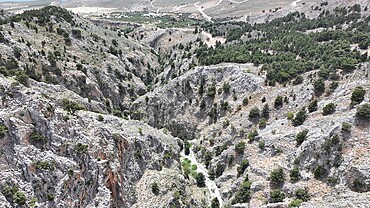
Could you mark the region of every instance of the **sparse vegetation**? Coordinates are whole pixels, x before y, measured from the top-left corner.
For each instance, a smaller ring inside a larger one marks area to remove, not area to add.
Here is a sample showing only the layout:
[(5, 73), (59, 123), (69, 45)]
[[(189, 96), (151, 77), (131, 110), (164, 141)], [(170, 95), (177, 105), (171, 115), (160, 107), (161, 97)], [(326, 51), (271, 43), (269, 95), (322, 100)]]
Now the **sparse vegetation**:
[(271, 191), (270, 194), (270, 202), (274, 203), (279, 202), (283, 202), (285, 198), (285, 193), (278, 189)]
[(279, 186), (283, 184), (285, 180), (285, 177), (284, 172), (282, 168), (276, 168), (278, 169), (274, 169), (270, 174), (270, 180), (271, 184), (275, 186)]
[(325, 105), (323, 109), (323, 114), (324, 116), (329, 115), (334, 113), (336, 109), (336, 107), (334, 103), (330, 103), (326, 105)]

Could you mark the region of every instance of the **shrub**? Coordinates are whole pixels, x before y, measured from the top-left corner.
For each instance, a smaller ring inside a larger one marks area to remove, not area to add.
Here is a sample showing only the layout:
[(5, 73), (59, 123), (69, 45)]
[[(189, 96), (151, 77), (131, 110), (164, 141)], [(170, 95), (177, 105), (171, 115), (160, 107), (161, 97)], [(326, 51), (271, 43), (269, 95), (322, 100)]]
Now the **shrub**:
[(203, 173), (197, 173), (196, 178), (195, 176), (196, 182), (198, 187), (205, 187), (205, 177)]
[(258, 118), (260, 115), (260, 111), (258, 107), (254, 107), (250, 110), (249, 114), (249, 118), (252, 119)]
[(271, 191), (270, 194), (270, 201), (273, 203), (279, 202), (283, 202), (285, 198), (285, 193), (278, 189)]
[(324, 106), (323, 110), (323, 114), (324, 116), (329, 115), (334, 113), (336, 109), (336, 107), (334, 103), (330, 103), (328, 104), (325, 106)]
[(293, 80), (293, 85), (297, 85), (303, 83), (304, 79), (302, 75), (298, 75), (294, 81)]
[(276, 168), (278, 169), (274, 169), (270, 174), (270, 180), (273, 185), (278, 186), (283, 184), (285, 180), (285, 178), (284, 173), (282, 168)]
[(297, 113), (296, 114), (293, 120), (292, 119), (293, 126), (297, 126), (302, 125), (307, 118), (307, 116), (305, 108), (303, 108)]
[(261, 140), (261, 142), (260, 140), (258, 146), (262, 151), (265, 147), (265, 141)]
[(327, 170), (320, 165), (319, 165), (315, 168), (314, 173), (315, 180), (316, 179), (320, 179), (325, 177), (327, 173)]
[(266, 119), (265, 118), (261, 118), (259, 121), (258, 125), (260, 126), (258, 127), (262, 129), (265, 128), (267, 124), (266, 123)]
[(364, 99), (364, 98), (366, 91), (361, 87), (356, 87), (352, 93), (351, 100), (351, 105), (355, 105), (361, 103)]
[(352, 125), (350, 123), (344, 122), (342, 124), (342, 131), (346, 132), (350, 132), (352, 127)]
[(293, 168), (290, 172), (290, 181), (293, 182), (293, 183), (298, 181), (300, 176), (300, 173), (298, 168)]
[(97, 120), (101, 122), (104, 121), (104, 117), (102, 115), (98, 115)]
[(88, 146), (89, 145), (80, 144), (82, 143), (77, 143), (74, 148), (75, 151), (79, 154), (83, 154), (87, 152)]
[(367, 104), (362, 105), (358, 107), (357, 106), (356, 118), (360, 120), (369, 121), (370, 119), (370, 104), (369, 104), (365, 103)]
[(287, 115), (287, 119), (290, 120), (294, 119), (294, 112), (288, 112)]
[(155, 182), (154, 181), (151, 185), (151, 189), (153, 194), (158, 195), (160, 190), (159, 191), (159, 187), (157, 183)]
[(22, 191), (17, 191), (13, 196), (13, 202), (19, 205), (24, 205), (26, 202), (26, 198), (27, 200), (25, 193), (21, 192)]
[(251, 183), (248, 178), (248, 176), (247, 175), (243, 182), (241, 186), (235, 195), (234, 200), (233, 198), (232, 204), (241, 203), (247, 203), (249, 201), (251, 193), (250, 191)]
[(210, 97), (214, 97), (216, 93), (216, 85), (217, 84), (213, 83), (208, 87), (207, 95)]
[(223, 85), (223, 89), (224, 93), (229, 93), (230, 91), (230, 86), (229, 82), (224, 82)]
[(268, 104), (266, 103), (263, 108), (261, 114), (262, 117), (266, 119), (270, 118), (269, 117), (270, 110)]
[(303, 189), (301, 188), (296, 190), (295, 193), (296, 198), (301, 200), (305, 202), (309, 200), (310, 199), (310, 195), (308, 191), (307, 187)]
[(75, 102), (71, 101), (67, 99), (63, 99), (62, 101), (63, 109), (73, 114), (77, 111), (80, 110), (84, 110), (87, 109), (83, 106)]
[(259, 135), (257, 131), (258, 130), (255, 130), (251, 131), (248, 135), (249, 142), (250, 140), (251, 142), (254, 141), (255, 137), (257, 137)]
[(299, 207), (303, 202), (303, 201), (299, 199), (296, 199), (292, 201), (288, 206), (290, 208), (295, 207)]
[(47, 142), (47, 139), (42, 135), (37, 132), (32, 132), (30, 136), (30, 142), (34, 144), (43, 144)]
[(36, 168), (40, 170), (49, 170), (53, 171), (54, 169), (54, 164), (48, 161), (38, 161), (36, 164)]
[(246, 106), (247, 106), (249, 102), (248, 97), (245, 97), (243, 100), (243, 105)]
[(19, 70), (15, 72), (15, 74), (16, 78), (15, 78), (17, 81), (25, 86), (29, 86), (29, 77), (26, 72), (22, 70)]
[(304, 129), (304, 130), (300, 132), (296, 135), (296, 139), (297, 145), (298, 146), (302, 144), (306, 138), (309, 131), (306, 129)]
[(7, 134), (8, 130), (7, 126), (3, 125), (5, 124), (0, 124), (0, 138), (2, 138)]
[(283, 97), (279, 95), (279, 96), (276, 97), (274, 103), (275, 108), (278, 108), (283, 106)]
[(318, 109), (317, 100), (316, 99), (314, 100), (309, 104), (308, 109), (308, 110), (310, 113), (316, 111)]
[(217, 198), (213, 198), (211, 202), (211, 208), (220, 208), (220, 204), (218, 199)]
[(235, 151), (239, 154), (243, 154), (245, 147), (246, 144), (244, 144), (246, 143), (242, 141), (238, 143), (235, 147)]
[(249, 166), (249, 161), (247, 159), (243, 159), (240, 165), (240, 166), (237, 167), (238, 176), (242, 175), (247, 167)]
[(323, 79), (321, 78), (320, 78), (314, 82), (314, 86), (315, 94), (317, 95), (321, 95), (325, 90), (325, 84)]

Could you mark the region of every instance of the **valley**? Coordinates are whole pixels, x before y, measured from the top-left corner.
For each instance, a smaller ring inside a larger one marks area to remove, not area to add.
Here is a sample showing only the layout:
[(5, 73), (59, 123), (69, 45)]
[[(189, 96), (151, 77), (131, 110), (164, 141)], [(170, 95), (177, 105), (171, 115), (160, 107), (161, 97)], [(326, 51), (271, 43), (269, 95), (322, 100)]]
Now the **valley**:
[(221, 0), (81, 1), (53, 1), (36, 0), (29, 2), (0, 2), (0, 95), (0, 207), (131, 207), (138, 208), (167, 207), (174, 208), (205, 207), (209, 208), (288, 207), (369, 207), (370, 193), (370, 4), (367, 0), (343, 1), (286, 0), (278, 2), (247, 0)]

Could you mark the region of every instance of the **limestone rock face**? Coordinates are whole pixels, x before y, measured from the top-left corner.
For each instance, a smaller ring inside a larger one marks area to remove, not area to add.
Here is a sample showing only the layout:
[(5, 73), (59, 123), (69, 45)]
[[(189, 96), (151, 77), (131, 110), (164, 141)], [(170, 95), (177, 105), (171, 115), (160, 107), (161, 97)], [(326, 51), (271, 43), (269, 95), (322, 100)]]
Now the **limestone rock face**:
[[(150, 186), (151, 182), (167, 184), (173, 184), (169, 186), (162, 186), (160, 196), (169, 196), (169, 201), (174, 191), (173, 186), (177, 186), (182, 189), (181, 180), (173, 180), (167, 173), (179, 178), (180, 171), (177, 166), (179, 161), (178, 154), (180, 148), (178, 139), (164, 133), (138, 121), (128, 121), (114, 116), (102, 115), (88, 111), (79, 111), (74, 114), (65, 111), (60, 104), (60, 99), (67, 98), (76, 100), (88, 108), (96, 104), (89, 103), (74, 93), (63, 87), (33, 82), (29, 88), (8, 85), (11, 81), (0, 76), (1, 89), (6, 89), (0, 112), (0, 121), (7, 126), (8, 132), (1, 140), (1, 164), (2, 170), (0, 174), (2, 190), (15, 184), (26, 193), (28, 199), (37, 198), (39, 206), (67, 206), (74, 207), (79, 206), (88, 207), (130, 207), (141, 199), (137, 194), (148, 189), (146, 196), (152, 195)], [(10, 205), (2, 194), (1, 202), (5, 207)], [(161, 200), (157, 200), (158, 206), (165, 206), (168, 202)], [(169, 154), (170, 158), (164, 159), (164, 153)], [(149, 181), (141, 185), (140, 181)], [(100, 115), (104, 119), (97, 119)], [(152, 177), (149, 172), (157, 176)]]

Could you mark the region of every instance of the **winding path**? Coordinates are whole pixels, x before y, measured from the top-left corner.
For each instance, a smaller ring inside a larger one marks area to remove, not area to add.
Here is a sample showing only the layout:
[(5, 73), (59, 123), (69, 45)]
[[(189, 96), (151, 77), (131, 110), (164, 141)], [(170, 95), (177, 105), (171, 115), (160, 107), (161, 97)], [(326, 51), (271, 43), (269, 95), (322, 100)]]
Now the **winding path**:
[(190, 147), (190, 153), (189, 155), (185, 155), (184, 149), (181, 153), (181, 157), (189, 159), (191, 162), (191, 164), (195, 164), (197, 167), (197, 171), (198, 173), (202, 173), (205, 177), (205, 184), (208, 189), (210, 193), (209, 201), (210, 199), (210, 202), (213, 198), (217, 198), (220, 204), (220, 207), (222, 207), (223, 203), (222, 197), (221, 196), (220, 191), (215, 182), (209, 178), (208, 171), (206, 167), (201, 163), (198, 162), (194, 153), (192, 149)]

